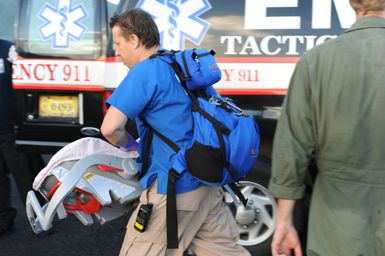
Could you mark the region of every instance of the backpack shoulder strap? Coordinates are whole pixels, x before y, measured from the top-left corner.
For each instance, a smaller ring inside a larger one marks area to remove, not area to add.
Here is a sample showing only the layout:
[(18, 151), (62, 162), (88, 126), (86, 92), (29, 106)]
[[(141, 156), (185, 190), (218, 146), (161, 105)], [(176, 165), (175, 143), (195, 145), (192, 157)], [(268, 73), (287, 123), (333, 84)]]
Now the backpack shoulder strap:
[(166, 204), (166, 216), (167, 238), (167, 249), (174, 249), (178, 248), (178, 221), (177, 217), (176, 198), (176, 190), (175, 185), (176, 181), (180, 176), (180, 174), (172, 168), (168, 173), (167, 195)]
[(155, 129), (142, 117), (140, 118), (144, 125), (149, 128), (149, 130), (153, 132), (154, 133), (166, 143), (173, 151), (178, 152), (180, 149), (178, 145), (177, 145), (173, 142), (167, 137), (162, 134)]
[(148, 132), (146, 137), (144, 153), (142, 159), (143, 162), (142, 167), (139, 178), (140, 180), (147, 172), (147, 170), (149, 166), (149, 160), (150, 150), (154, 133), (168, 145), (173, 151), (178, 152), (180, 149), (178, 145), (177, 145), (173, 142), (167, 137), (162, 134), (152, 127), (143, 117), (144, 116), (140, 116), (140, 119), (143, 123), (148, 129)]
[[(178, 223), (177, 219), (176, 196), (176, 191), (175, 186), (176, 180), (182, 175), (172, 168), (168, 173), (167, 193), (166, 208), (166, 214), (167, 236), (167, 249), (173, 249), (178, 248)], [(141, 116), (140, 118), (144, 125), (149, 128), (146, 141), (143, 159), (142, 169), (139, 178), (142, 178), (147, 172), (149, 164), (149, 160), (150, 150), (154, 133), (160, 138), (171, 148), (176, 152), (179, 152), (180, 149), (178, 145), (177, 145), (168, 138), (156, 130)]]

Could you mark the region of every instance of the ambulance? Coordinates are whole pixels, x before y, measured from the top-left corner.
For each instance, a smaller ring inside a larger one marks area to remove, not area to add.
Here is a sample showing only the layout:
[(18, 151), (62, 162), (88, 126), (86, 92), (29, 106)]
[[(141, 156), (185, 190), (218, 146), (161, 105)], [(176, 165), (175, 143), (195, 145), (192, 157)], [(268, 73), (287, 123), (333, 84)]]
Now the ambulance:
[[(152, 15), (159, 28), (162, 48), (178, 50), (201, 47), (214, 50), (223, 78), (214, 86), (220, 94), (231, 98), (248, 113), (254, 115), (259, 124), (262, 136), (259, 161), (252, 172), (241, 185), (243, 191), (249, 199), (249, 205), (234, 211), (240, 232), (240, 244), (244, 246), (254, 255), (269, 255), (271, 238), (274, 231), (274, 220), (276, 213), (276, 203), (266, 188), (270, 174), (272, 141), (282, 102), (287, 90), (291, 75), (299, 58), (309, 49), (339, 35), (354, 22), (355, 17), (348, 0), (138, 0), (22, 0), (16, 6), (13, 0), (1, 1), (17, 8), (13, 37), (19, 59), (13, 64), (13, 82), (20, 114), (19, 119), (17, 143), (20, 148), (34, 150), (44, 153), (53, 153), (65, 145), (82, 137), (101, 137), (100, 126), (106, 109), (104, 102), (129, 71), (115, 56), (108, 19), (115, 13), (120, 13), (130, 8), (141, 8)], [(304, 210), (295, 216), (305, 216), (299, 220), (299, 226), (305, 226), (306, 215)], [(135, 134), (134, 124), (130, 124), (127, 128)]]

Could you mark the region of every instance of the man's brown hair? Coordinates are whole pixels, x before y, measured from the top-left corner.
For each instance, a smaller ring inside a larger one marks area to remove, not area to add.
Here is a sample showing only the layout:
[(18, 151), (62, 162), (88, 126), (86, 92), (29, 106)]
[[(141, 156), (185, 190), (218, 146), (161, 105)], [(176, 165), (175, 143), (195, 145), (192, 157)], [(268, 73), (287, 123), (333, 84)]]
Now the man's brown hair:
[(110, 20), (110, 27), (118, 26), (121, 30), (124, 38), (128, 39), (131, 34), (136, 34), (142, 42), (146, 48), (149, 48), (160, 45), (160, 38), (158, 29), (155, 22), (150, 15), (146, 12), (142, 10), (138, 9), (131, 9), (121, 14), (115, 14)]
[(364, 14), (370, 11), (381, 11), (385, 10), (385, 0), (349, 0), (352, 7), (356, 12), (363, 12)]

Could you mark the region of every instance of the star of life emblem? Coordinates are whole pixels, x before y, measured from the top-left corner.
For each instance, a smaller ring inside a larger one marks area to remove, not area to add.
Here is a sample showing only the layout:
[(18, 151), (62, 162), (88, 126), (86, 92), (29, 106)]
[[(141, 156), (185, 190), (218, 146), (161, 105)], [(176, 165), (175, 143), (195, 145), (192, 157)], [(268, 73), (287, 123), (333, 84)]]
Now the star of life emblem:
[(56, 8), (46, 2), (39, 15), (39, 17), (45, 21), (45, 23), (39, 30), (44, 40), (49, 40), (52, 36), (53, 40), (53, 48), (69, 48), (69, 39), (72, 38), (76, 40), (80, 40), (81, 39), (86, 28), (79, 22), (87, 16), (85, 9), (82, 4), (77, 5), (76, 7), (72, 7), (72, 0), (57, 0), (57, 4)]
[[(12, 63), (14, 63), (16, 61), (17, 57), (16, 49), (14, 45), (11, 45), (9, 49), (8, 56), (7, 60)], [(1, 58), (0, 59), (0, 74), (4, 73), (5, 71), (5, 62), (4, 64), (5, 59)]]
[(16, 62), (17, 58), (17, 54), (15, 45), (11, 45), (9, 49), (8, 57), (7, 60), (12, 63)]
[(208, 0), (140, 0), (135, 7), (140, 8), (152, 15), (158, 27), (160, 34), (162, 47), (168, 49), (179, 50), (184, 49), (184, 43), (186, 39), (199, 46), (208, 29), (210, 24), (198, 17), (203, 13), (211, 9), (211, 5)]

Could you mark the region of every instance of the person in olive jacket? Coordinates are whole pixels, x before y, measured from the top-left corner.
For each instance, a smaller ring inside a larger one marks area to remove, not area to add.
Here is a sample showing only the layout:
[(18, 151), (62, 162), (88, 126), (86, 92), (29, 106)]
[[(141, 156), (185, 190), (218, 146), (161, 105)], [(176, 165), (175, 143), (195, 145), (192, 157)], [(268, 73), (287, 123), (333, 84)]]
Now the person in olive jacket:
[(385, 25), (385, 0), (349, 0), (356, 13), (357, 21), (340, 36), (310, 50), (298, 63), (290, 83), (288, 93), (285, 98), (281, 116), (278, 123), (273, 146), (273, 168), (269, 189), (278, 200), (278, 210), (276, 222), (276, 229), (271, 246), (273, 255), (292, 255), (292, 249), (296, 255), (302, 255), (300, 240), (293, 224), (292, 218), (295, 201), (305, 195), (304, 176), (313, 155), (319, 170), (315, 183), (311, 202), (308, 231), (307, 256), (318, 255), (385, 255)]

